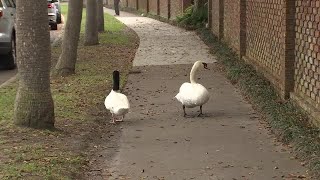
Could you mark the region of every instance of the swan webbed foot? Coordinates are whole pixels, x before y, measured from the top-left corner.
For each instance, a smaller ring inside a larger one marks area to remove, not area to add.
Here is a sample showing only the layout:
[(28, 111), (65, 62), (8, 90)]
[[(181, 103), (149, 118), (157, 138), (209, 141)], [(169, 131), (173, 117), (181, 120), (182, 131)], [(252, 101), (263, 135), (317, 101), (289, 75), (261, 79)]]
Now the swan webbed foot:
[(124, 114), (121, 118), (122, 119), (116, 119), (117, 122), (122, 122), (124, 118)]
[(202, 113), (199, 113), (197, 117), (200, 117), (205, 114)]
[(185, 110), (185, 106), (183, 104), (184, 117), (188, 116), (187, 115)]

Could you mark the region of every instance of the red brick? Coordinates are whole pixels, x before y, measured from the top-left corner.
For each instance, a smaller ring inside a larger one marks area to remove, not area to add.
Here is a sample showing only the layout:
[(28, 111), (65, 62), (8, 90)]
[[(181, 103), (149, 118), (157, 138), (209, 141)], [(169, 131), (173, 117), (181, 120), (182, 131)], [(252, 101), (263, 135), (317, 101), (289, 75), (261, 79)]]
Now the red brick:
[(147, 8), (148, 4), (147, 5), (148, 1), (146, 0), (138, 0), (138, 9), (143, 12), (147, 12)]
[(157, 15), (158, 11), (158, 6), (157, 1), (159, 0), (149, 0), (149, 12), (152, 14)]
[(168, 0), (160, 0), (160, 16), (167, 18), (168, 18), (169, 13), (168, 12)]
[(171, 1), (170, 10), (170, 19), (174, 19), (179, 15), (181, 15), (183, 11), (182, 11), (183, 9), (182, 4), (182, 0), (171, 0), (170, 3)]
[(227, 43), (229, 43), (232, 48), (237, 52), (239, 52), (240, 48), (240, 4), (240, 0), (224, 0), (224, 38)]

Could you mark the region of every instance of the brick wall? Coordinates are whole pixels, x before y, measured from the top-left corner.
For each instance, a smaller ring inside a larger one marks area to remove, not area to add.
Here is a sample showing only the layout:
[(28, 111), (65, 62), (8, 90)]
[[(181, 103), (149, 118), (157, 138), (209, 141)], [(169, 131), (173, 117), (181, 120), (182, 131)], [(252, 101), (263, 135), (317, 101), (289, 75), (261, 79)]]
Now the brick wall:
[(305, 100), (312, 104), (318, 109), (320, 106), (320, 0), (296, 0), (296, 24), (295, 28), (296, 34), (295, 59), (296, 66), (295, 73), (295, 92), (301, 96)]
[(159, 15), (157, 14), (158, 12), (157, 13), (158, 5), (158, 0), (149, 0), (149, 13), (153, 14), (154, 15)]
[(160, 16), (167, 18), (168, 18), (168, 1), (170, 0), (160, 0)]
[(183, 2), (181, 4), (183, 11), (187, 9), (186, 8), (190, 7), (192, 3), (193, 0), (180, 0)]
[(221, 32), (220, 24), (221, 26), (220, 21), (220, 9), (221, 11), (220, 5), (220, 1), (222, 0), (212, 0), (212, 12), (211, 10), (212, 18), (212, 23), (211, 25), (213, 33), (214, 34), (219, 37), (220, 37), (220, 30)]
[(138, 0), (138, 8), (140, 11), (147, 12), (148, 1), (146, 0)]
[(240, 0), (224, 0), (224, 40), (237, 52), (241, 51), (240, 50)]
[(137, 0), (128, 0), (128, 7), (134, 9), (138, 8), (137, 7)]
[(276, 87), (279, 91), (283, 90), (283, 84), (281, 77), (282, 70), (281, 62), (284, 61), (284, 52), (285, 42), (283, 24), (285, 19), (284, 4), (285, 0), (264, 0), (260, 1), (252, 0), (247, 0), (247, 8), (246, 41), (246, 57), (254, 64), (258, 66), (260, 71), (264, 73), (268, 78)]
[[(127, 7), (127, 6), (132, 9), (137, 9), (137, 5), (138, 5), (138, 9), (139, 11), (148, 12), (148, 7), (149, 9), (149, 13), (167, 18), (169, 17), (169, 13), (171, 19), (175, 19), (178, 14), (179, 16), (182, 12), (183, 8), (185, 8), (190, 5), (191, 1), (192, 0), (125, 0), (121, 0), (121, 7)], [(108, 6), (113, 7), (113, 0), (107, 0), (108, 2)], [(159, 10), (160, 10), (159, 15), (158, 13), (158, 1), (159, 1)], [(168, 3), (170, 2), (170, 13), (169, 11)]]
[(182, 12), (182, 0), (171, 0), (170, 3), (171, 1), (170, 9), (170, 13), (171, 17), (169, 18), (174, 19), (177, 18), (175, 17), (181, 14)]
[[(131, 1), (129, 0), (121, 0), (120, 3), (120, 8), (124, 8), (127, 7), (127, 1)], [(106, 0), (106, 3), (107, 7), (114, 7), (114, 0)]]
[(127, 1), (129, 0), (121, 0), (120, 3), (120, 7), (124, 8), (127, 7)]
[(211, 28), (213, 33), (226, 42), (248, 63), (252, 65), (268, 79), (278, 91), (282, 98), (291, 98), (310, 114), (311, 119), (314, 124), (320, 127), (320, 25), (320, 0), (220, 0), (210, 0), (211, 6)]

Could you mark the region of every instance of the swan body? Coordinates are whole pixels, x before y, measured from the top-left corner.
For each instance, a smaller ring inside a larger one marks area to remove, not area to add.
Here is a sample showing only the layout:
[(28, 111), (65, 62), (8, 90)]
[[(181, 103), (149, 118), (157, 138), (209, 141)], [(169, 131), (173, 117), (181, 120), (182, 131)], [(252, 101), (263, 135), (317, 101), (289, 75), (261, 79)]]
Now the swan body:
[(193, 108), (199, 106), (201, 106), (208, 102), (210, 95), (209, 97), (209, 93), (207, 90), (203, 85), (196, 83), (189, 83), (187, 82), (182, 84), (179, 90), (179, 93), (175, 96), (178, 101), (182, 103), (182, 105), (183, 105), (188, 108)]
[(105, 99), (105, 105), (106, 109), (107, 109), (114, 115), (118, 116), (122, 116), (128, 113), (130, 107), (129, 102), (127, 96), (119, 92), (112, 90), (111, 91)]
[(118, 71), (114, 71), (113, 76), (113, 88), (105, 99), (104, 103), (107, 110), (108, 109), (112, 115), (112, 118), (111, 123), (115, 123), (115, 122), (115, 116), (121, 116), (121, 119), (116, 121), (123, 121), (125, 114), (127, 114), (129, 112), (130, 106), (127, 96), (121, 93), (119, 89), (120, 80), (119, 73)]
[(180, 88), (178, 94), (174, 97), (183, 105), (184, 115), (185, 117), (186, 115), (185, 110), (186, 106), (188, 108), (193, 108), (199, 106), (200, 106), (200, 112), (199, 116), (202, 115), (202, 105), (203, 105), (209, 101), (210, 96), (208, 91), (204, 86), (200, 84), (195, 81), (195, 74), (201, 65), (203, 65), (205, 69), (208, 69), (207, 64), (200, 61), (196, 61), (198, 62), (195, 62), (190, 73), (190, 83), (188, 82), (183, 83)]

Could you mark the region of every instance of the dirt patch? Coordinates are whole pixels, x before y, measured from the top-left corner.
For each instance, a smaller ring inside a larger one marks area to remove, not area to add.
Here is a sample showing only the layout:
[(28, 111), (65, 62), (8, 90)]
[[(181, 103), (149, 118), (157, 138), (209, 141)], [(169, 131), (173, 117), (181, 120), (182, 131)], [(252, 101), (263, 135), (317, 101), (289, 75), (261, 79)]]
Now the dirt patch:
[[(88, 179), (88, 177), (98, 177), (100, 173), (95, 173), (98, 168), (103, 166), (110, 152), (106, 152), (106, 143), (112, 141), (117, 141), (119, 132), (119, 127), (108, 124), (110, 117), (103, 104), (105, 96), (109, 93), (112, 81), (111, 80), (112, 71), (116, 69), (121, 72), (121, 83), (124, 87), (128, 73), (131, 68), (135, 53), (139, 43), (138, 37), (132, 29), (125, 28), (123, 31), (119, 32), (119, 36), (125, 36), (129, 43), (101, 43), (97, 46), (86, 47), (80, 44), (78, 51), (77, 73), (72, 76), (64, 78), (60, 77), (53, 77), (51, 85), (55, 104), (56, 120), (55, 129), (51, 131), (42, 131), (34, 129), (16, 127), (8, 121), (2, 121), (0, 131), (0, 179), (63, 179), (68, 177), (74, 179)], [(57, 60), (61, 50), (61, 44), (57, 44), (52, 50), (52, 55), (53, 65)], [(17, 83), (10, 85), (9, 90), (13, 89), (17, 87)]]

